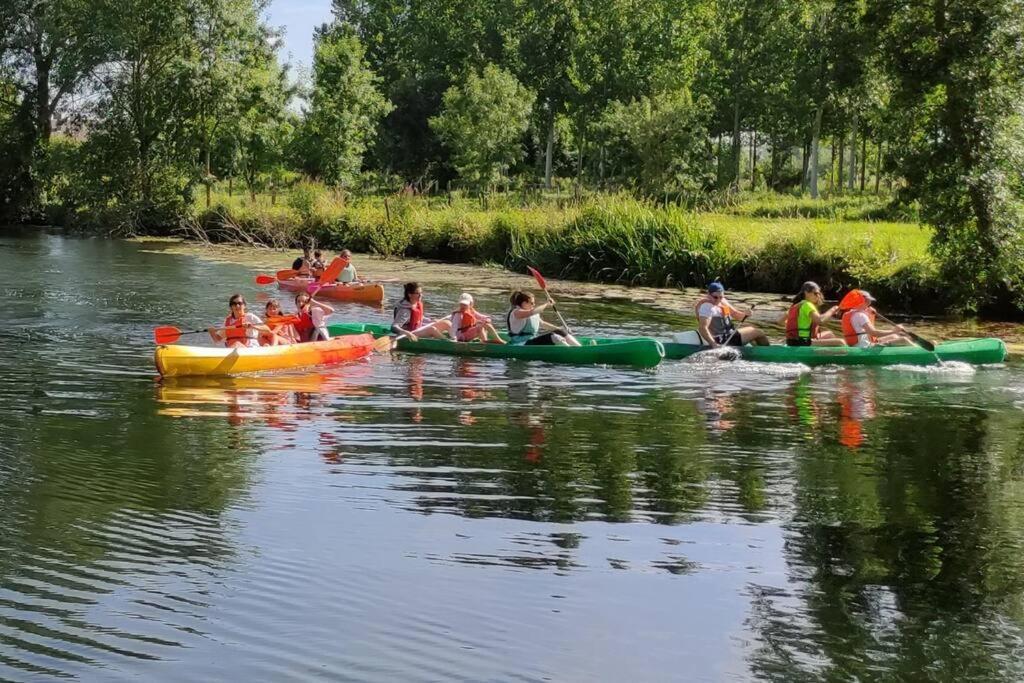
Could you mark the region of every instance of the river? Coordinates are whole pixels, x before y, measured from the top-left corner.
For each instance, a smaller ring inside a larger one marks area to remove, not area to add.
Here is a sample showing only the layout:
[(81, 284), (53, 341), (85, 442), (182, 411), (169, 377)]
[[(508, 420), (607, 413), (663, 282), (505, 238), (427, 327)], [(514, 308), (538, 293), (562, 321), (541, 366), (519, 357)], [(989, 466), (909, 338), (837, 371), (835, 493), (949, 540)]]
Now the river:
[[(650, 371), (394, 354), (322, 371), (210, 381), (155, 382), (151, 332), (156, 325), (202, 328), (224, 315), (227, 296), (239, 290), (257, 307), (271, 294), (252, 283), (256, 273), (286, 265), (284, 254), (201, 249), (173, 243), (81, 239), (29, 232), (0, 238), (0, 515), (0, 680), (246, 680), (805, 681), (923, 680), (1020, 681), (1024, 674), (1024, 366), (839, 369), (706, 361), (666, 363)], [(560, 309), (583, 333), (667, 335), (685, 322), (661, 309), (592, 288), (560, 297)], [(422, 278), (429, 308), (442, 313), (464, 288), (475, 293), (482, 310), (500, 313), (511, 277), (493, 269), (370, 262), (374, 271)], [(385, 312), (349, 304), (335, 319), (383, 321)]]

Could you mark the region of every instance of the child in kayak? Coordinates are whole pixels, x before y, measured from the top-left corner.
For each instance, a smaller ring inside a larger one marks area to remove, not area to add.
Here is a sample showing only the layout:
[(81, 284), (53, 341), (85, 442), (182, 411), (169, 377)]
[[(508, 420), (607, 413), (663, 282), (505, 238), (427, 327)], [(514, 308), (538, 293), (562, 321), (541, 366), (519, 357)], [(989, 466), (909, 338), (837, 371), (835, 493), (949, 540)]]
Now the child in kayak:
[(842, 317), (841, 322), (845, 341), (847, 345), (862, 348), (867, 348), (873, 345), (889, 346), (912, 345), (912, 340), (906, 335), (904, 329), (898, 325), (891, 329), (879, 329), (875, 327), (876, 310), (871, 306), (876, 300), (865, 290), (856, 290), (843, 298), (843, 306), (852, 306)]
[(313, 258), (311, 264), (311, 273), (314, 277), (318, 277), (324, 270), (326, 266), (323, 260), (321, 250), (318, 249), (313, 252)]
[(422, 290), (418, 283), (412, 282), (404, 284), (403, 299), (394, 307), (392, 331), (399, 335), (403, 335), (412, 341), (417, 341), (418, 337), (423, 336), (437, 338), (443, 338), (445, 332), (451, 329), (450, 320), (445, 319), (437, 321), (432, 321), (425, 316), (422, 298)]
[(713, 348), (720, 346), (743, 346), (752, 342), (758, 345), (769, 345), (768, 336), (757, 327), (750, 325), (736, 327), (734, 319), (738, 322), (744, 321), (750, 316), (750, 312), (736, 309), (726, 300), (724, 286), (720, 282), (714, 281), (708, 287), (706, 296), (699, 301), (696, 307), (698, 322), (698, 332), (703, 343)]
[(491, 322), (491, 318), (482, 314), (475, 310), (473, 297), (467, 293), (462, 293), (458, 300), (459, 308), (450, 315), (451, 328), (450, 332), (456, 341), (465, 342), (476, 340), (484, 342), (492, 341), (502, 344), (506, 343), (500, 336)]
[(835, 336), (831, 331), (821, 329), (822, 324), (833, 318), (838, 310), (838, 306), (833, 306), (823, 314), (818, 312), (818, 306), (824, 302), (824, 296), (818, 284), (809, 280), (803, 284), (799, 293), (794, 297), (792, 306), (779, 323), (785, 325), (787, 346), (845, 346), (844, 340)]
[(229, 315), (225, 318), (222, 329), (211, 327), (207, 329), (212, 340), (216, 343), (223, 343), (227, 347), (259, 347), (259, 333), (270, 333), (270, 329), (254, 314), (247, 312), (245, 298), (238, 294), (233, 294), (229, 300)]
[(547, 345), (580, 346), (580, 342), (569, 333), (541, 319), (540, 313), (556, 303), (552, 300), (540, 305), (536, 305), (534, 295), (528, 292), (518, 291), (511, 296), (511, 308), (506, 318), (511, 343), (515, 345)]
[(301, 292), (295, 296), (296, 311), (299, 321), (294, 325), (301, 342), (325, 340), (330, 338), (325, 322), (326, 316), (336, 312), (333, 307), (315, 300), (307, 293)]
[(279, 303), (272, 299), (267, 302), (265, 309), (265, 323), (271, 332), (260, 334), (260, 346), (273, 346), (297, 343), (299, 339), (293, 323), (294, 316), (284, 316)]

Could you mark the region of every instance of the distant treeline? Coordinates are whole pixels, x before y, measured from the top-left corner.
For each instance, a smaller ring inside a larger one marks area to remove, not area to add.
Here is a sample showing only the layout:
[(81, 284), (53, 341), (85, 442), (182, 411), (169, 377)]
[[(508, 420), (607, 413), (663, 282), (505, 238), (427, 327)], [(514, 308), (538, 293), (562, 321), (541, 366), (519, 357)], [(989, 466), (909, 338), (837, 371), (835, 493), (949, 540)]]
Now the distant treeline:
[(935, 228), (933, 247), (962, 307), (1024, 298), (1020, 226), (1024, 179), (1023, 14), (1014, 0), (336, 0), (333, 21), (316, 30), (314, 64), (308, 82), (295, 83), (279, 60), (279, 34), (262, 19), (266, 0), (6, 0), (0, 13), (0, 209), (5, 219), (90, 222), (137, 231), (169, 226), (192, 213), (194, 195), (218, 179), (236, 179), (254, 192), (280, 188), (303, 176), (354, 191), (373, 186), (424, 192), (454, 184), (470, 191), (566, 182), (691, 203), (710, 193), (751, 188), (796, 192), (877, 191), (880, 183), (895, 183), (899, 202), (917, 202), (922, 218)]

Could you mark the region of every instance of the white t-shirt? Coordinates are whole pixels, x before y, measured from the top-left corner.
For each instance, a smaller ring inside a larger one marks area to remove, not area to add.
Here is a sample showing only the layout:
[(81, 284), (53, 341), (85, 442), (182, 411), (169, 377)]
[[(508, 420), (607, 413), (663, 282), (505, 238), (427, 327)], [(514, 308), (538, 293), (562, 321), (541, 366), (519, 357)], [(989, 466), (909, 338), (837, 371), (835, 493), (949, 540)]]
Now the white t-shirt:
[(851, 314), (850, 323), (853, 329), (858, 335), (858, 340), (855, 346), (861, 348), (866, 348), (871, 346), (870, 336), (866, 330), (866, 326), (870, 321), (869, 315), (864, 311), (856, 311)]
[(713, 304), (709, 302), (705, 302), (701, 304), (698, 310), (698, 318), (710, 318), (709, 330), (713, 337), (719, 338), (727, 335), (731, 333), (731, 329), (727, 326), (725, 311), (722, 306), (728, 307), (728, 303), (723, 300), (721, 304)]

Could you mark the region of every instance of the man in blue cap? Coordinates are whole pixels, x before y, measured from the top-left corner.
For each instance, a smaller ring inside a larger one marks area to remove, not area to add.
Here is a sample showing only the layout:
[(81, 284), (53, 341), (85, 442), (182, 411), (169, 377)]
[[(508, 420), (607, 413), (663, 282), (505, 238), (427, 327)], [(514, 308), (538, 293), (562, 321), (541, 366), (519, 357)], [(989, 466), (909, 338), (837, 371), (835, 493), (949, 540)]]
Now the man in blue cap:
[(757, 327), (750, 325), (737, 328), (733, 320), (744, 321), (750, 316), (750, 311), (741, 311), (732, 307), (725, 298), (725, 289), (721, 282), (715, 281), (708, 286), (707, 295), (697, 306), (698, 331), (704, 343), (713, 348), (721, 346), (742, 346), (752, 342), (758, 345), (769, 345), (768, 336)]

